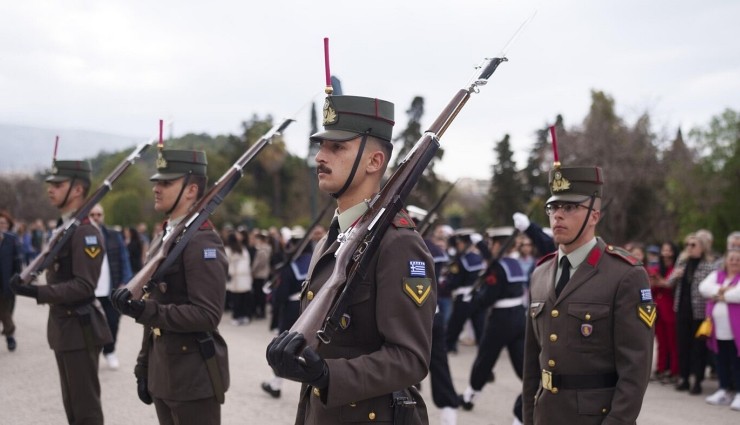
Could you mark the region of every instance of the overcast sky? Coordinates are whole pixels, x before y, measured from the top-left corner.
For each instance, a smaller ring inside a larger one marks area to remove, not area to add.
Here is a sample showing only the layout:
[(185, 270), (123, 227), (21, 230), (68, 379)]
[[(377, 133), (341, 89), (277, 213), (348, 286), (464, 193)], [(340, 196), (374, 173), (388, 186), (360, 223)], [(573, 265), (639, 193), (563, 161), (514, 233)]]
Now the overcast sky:
[[(536, 11), (536, 16), (507, 53), (510, 62), (501, 65), (481, 92), (473, 97), (441, 140), (447, 152), (437, 171), (449, 179), (462, 177), (489, 178), (494, 143), (509, 133), (518, 159), (523, 162), (534, 140), (534, 132), (562, 113), (568, 126), (580, 124), (590, 105), (590, 89), (602, 90), (615, 98), (618, 112), (630, 124), (645, 111), (651, 113), (655, 132), (672, 135), (680, 124), (684, 130), (703, 124), (726, 108), (740, 109), (740, 1), (643, 0), (595, 1), (455, 0), (295, 1), (71, 0), (59, 1), (25, 0), (0, 2), (0, 123), (64, 129), (83, 129), (143, 137), (156, 137), (158, 119), (172, 120), (175, 137), (190, 132), (216, 134), (239, 133), (241, 122), (255, 114), (289, 118), (314, 97), (319, 110), (324, 100), (323, 37), (330, 37), (332, 73), (341, 79), (345, 94), (384, 98), (396, 104), (396, 131), (406, 127), (405, 111), (416, 94), (425, 97), (424, 125), (428, 125), (472, 75), (474, 66), (485, 57), (496, 56), (523, 21)], [(304, 109), (284, 135), (290, 151), (299, 155), (307, 155), (308, 109)], [(74, 140), (63, 140), (59, 156), (74, 157)]]

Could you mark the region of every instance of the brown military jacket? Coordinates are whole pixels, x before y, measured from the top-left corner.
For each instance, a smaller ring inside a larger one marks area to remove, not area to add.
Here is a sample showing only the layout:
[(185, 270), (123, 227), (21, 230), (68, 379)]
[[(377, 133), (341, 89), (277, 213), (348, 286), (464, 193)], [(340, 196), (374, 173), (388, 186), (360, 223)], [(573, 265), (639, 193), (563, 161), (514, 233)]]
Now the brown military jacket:
[[(555, 297), (554, 280), (557, 269), (557, 252), (543, 258), (531, 276), (531, 299), (526, 330), (523, 401), (524, 425), (542, 425), (635, 424), (639, 413), (651, 370), (654, 331), (655, 309), (651, 299), (647, 274), (639, 262), (621, 249), (606, 245), (600, 238), (598, 242), (572, 276), (558, 298)], [(557, 380), (550, 381), (551, 389), (542, 388), (556, 375), (575, 384), (579, 389), (557, 387)], [(609, 384), (585, 383), (601, 377)]]
[[(104, 253), (102, 238), (98, 229), (85, 219), (77, 228), (71, 237), (61, 249), (46, 273), (47, 285), (38, 286), (38, 304), (46, 303), (50, 305), (47, 327), (47, 337), (50, 348), (56, 351), (69, 351), (87, 349), (89, 343), (98, 347), (112, 342), (112, 337), (103, 312), (94, 294), (100, 274)], [(89, 325), (91, 332), (87, 334), (83, 328)], [(86, 333), (91, 340), (86, 342)]]
[[(139, 377), (147, 377), (149, 390), (153, 397), (169, 400), (182, 401), (205, 399), (214, 396), (214, 388), (197, 340), (205, 332), (211, 332), (215, 343), (216, 359), (225, 391), (229, 385), (229, 375), (227, 349), (226, 343), (217, 330), (223, 311), (228, 264), (221, 239), (208, 222), (200, 228), (189, 242), (175, 265), (165, 273), (164, 283), (157, 286), (145, 303), (145, 310), (136, 321), (144, 325), (144, 341), (138, 357), (135, 373)], [(155, 250), (161, 243), (161, 236), (151, 244)]]
[[(334, 334), (331, 344), (319, 346), (318, 353), (327, 361), (330, 382), (323, 396), (306, 385), (302, 385), (296, 423), (303, 425), (327, 425), (345, 423), (390, 423), (394, 419), (390, 393), (408, 388), (419, 382), (427, 375), (431, 354), (432, 323), (436, 305), (436, 282), (432, 259), (422, 239), (405, 216), (399, 215), (383, 236), (378, 250), (371, 262), (367, 279), (359, 283), (352, 297), (348, 313), (348, 326)], [(305, 308), (333, 272), (335, 261), (334, 253), (340, 244), (336, 241), (325, 249), (326, 235), (317, 245), (301, 295), (301, 310)], [(415, 279), (429, 279), (428, 291), (420, 305), (411, 295), (405, 292), (405, 284)], [(426, 407), (420, 395), (412, 388), (417, 403), (411, 424), (428, 424)]]

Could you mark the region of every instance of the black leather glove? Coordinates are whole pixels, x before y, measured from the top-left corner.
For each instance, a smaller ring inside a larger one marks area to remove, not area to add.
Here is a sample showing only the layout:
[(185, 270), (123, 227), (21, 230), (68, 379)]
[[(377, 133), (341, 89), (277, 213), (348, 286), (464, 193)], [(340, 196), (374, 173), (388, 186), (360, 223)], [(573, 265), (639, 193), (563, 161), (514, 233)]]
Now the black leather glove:
[(148, 390), (148, 380), (145, 378), (137, 378), (137, 393), (140, 400), (145, 404), (150, 405), (153, 401), (150, 394)]
[(36, 299), (38, 298), (38, 287), (34, 285), (30, 284), (23, 284), (22, 280), (18, 274), (14, 274), (11, 278), (9, 283), (11, 289), (16, 295), (30, 297)]
[(326, 363), (319, 354), (309, 347), (304, 348), (301, 353), (301, 349), (305, 344), (305, 339), (303, 335), (297, 332), (284, 331), (269, 344), (266, 351), (267, 362), (272, 368), (276, 376), (304, 383), (320, 389), (327, 388), (329, 381), (329, 370)]
[(121, 313), (136, 319), (143, 313), (145, 306), (144, 301), (131, 299), (131, 292), (125, 288), (118, 288), (110, 295), (111, 302), (115, 309)]

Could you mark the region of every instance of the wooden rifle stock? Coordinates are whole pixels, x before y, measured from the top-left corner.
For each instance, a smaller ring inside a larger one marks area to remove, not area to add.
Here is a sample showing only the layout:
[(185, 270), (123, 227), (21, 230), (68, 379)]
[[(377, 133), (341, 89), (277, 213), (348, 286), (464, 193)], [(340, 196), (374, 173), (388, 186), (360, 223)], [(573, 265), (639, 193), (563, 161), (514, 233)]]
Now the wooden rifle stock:
[(116, 167), (104, 180), (94, 193), (88, 197), (80, 208), (61, 226), (54, 230), (49, 241), (43, 248), (39, 255), (22, 270), (20, 274), (20, 278), (24, 284), (29, 284), (33, 282), (37, 276), (50, 266), (57, 254), (69, 239), (80, 224), (88, 215), (90, 211), (112, 188), (113, 183), (151, 146), (151, 143), (144, 143), (135, 148), (133, 152), (120, 163)]
[(466, 87), (458, 91), (443, 111), (411, 150), (380, 192), (370, 201), (368, 209), (359, 220), (340, 237), (341, 244), (335, 254), (336, 260), (333, 272), (299, 317), (291, 329), (304, 335), (307, 346), (316, 349), (320, 343), (331, 343), (332, 333), (339, 328), (339, 320), (345, 312), (355, 286), (353, 282), (369, 273), (367, 268), (375, 253), (385, 232), (427, 166), (438, 150), (440, 138), (455, 118), (472, 94), (483, 85), (501, 62), (506, 61), (506, 57), (487, 59), (477, 69), (476, 75)]
[(144, 266), (125, 286), (131, 293), (131, 299), (140, 300), (163, 278), (163, 272), (174, 263), (189, 241), (231, 191), (243, 175), (243, 169), (265, 146), (271, 142), (273, 137), (282, 133), (293, 120), (287, 119), (275, 125), (242, 155), (219, 179), (193, 207), (186, 217), (178, 223), (172, 231), (165, 235), (160, 244), (150, 252), (148, 261)]
[(426, 215), (423, 219), (417, 226), (418, 232), (423, 238), (427, 236), (428, 233), (437, 220), (437, 215), (436, 213), (454, 188), (458, 181), (457, 180), (451, 184), (440, 197), (433, 207), (428, 211)]

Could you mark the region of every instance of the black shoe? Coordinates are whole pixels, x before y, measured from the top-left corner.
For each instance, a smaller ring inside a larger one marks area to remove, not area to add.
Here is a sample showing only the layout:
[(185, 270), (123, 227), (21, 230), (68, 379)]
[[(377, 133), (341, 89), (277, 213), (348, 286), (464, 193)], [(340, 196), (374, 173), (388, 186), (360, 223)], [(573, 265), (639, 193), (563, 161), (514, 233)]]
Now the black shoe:
[(276, 390), (271, 387), (269, 383), (265, 382), (264, 381), (261, 385), (262, 390), (263, 390), (267, 393), (274, 398), (280, 398), (281, 394), (281, 390)]
[(459, 404), (463, 409), (467, 411), (471, 411), (473, 409), (474, 405), (472, 401), (468, 402), (465, 401), (463, 396), (464, 395), (460, 394), (458, 396), (459, 400)]
[(691, 387), (689, 391), (690, 394), (694, 395), (698, 395), (702, 393), (702, 389), (701, 384), (700, 382), (695, 382)]
[(676, 386), (675, 390), (676, 389), (678, 391), (685, 391), (689, 390), (689, 384), (687, 380), (683, 379), (681, 379)]
[(14, 337), (12, 336), (7, 336), (6, 339), (7, 343), (7, 347), (10, 352), (14, 352), (17, 347), (17, 343)]

